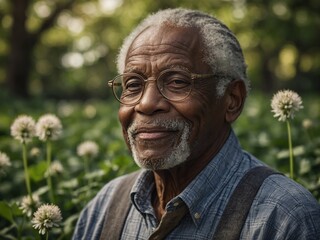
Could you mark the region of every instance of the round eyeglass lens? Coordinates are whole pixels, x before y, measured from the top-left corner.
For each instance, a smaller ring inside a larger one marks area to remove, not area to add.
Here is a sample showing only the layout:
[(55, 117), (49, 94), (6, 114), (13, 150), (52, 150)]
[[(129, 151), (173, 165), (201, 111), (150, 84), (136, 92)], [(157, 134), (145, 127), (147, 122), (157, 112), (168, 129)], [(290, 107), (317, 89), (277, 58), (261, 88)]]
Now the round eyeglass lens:
[(169, 100), (176, 101), (180, 101), (185, 99), (189, 95), (191, 91), (193, 86), (193, 82), (189, 73), (185, 71), (180, 71), (176, 70), (176, 71), (169, 70), (164, 72), (159, 76), (157, 83), (159, 89), (163, 96)]
[(143, 81), (142, 77), (137, 74), (131, 73), (127, 74), (123, 74), (118, 76), (114, 79), (113, 87), (113, 91), (116, 97), (121, 103), (128, 104), (133, 104), (137, 102), (140, 98), (143, 91), (144, 79)]

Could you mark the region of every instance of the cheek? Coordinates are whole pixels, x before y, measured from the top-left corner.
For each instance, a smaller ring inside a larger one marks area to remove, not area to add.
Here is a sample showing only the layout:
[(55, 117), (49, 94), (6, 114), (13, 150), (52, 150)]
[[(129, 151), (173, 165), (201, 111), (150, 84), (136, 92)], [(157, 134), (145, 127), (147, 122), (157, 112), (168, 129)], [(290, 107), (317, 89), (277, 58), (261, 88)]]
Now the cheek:
[(182, 115), (185, 120), (189, 122), (190, 126), (190, 135), (189, 140), (190, 144), (192, 144), (196, 142), (203, 130), (207, 124), (206, 117), (208, 112), (207, 101), (198, 99), (195, 99), (193, 96), (192, 100), (187, 101), (182, 104), (178, 106), (176, 106), (176, 110)]
[(128, 137), (127, 130), (132, 120), (132, 116), (133, 110), (132, 112), (132, 107), (120, 106), (118, 113), (118, 118), (120, 122), (121, 125), (124, 138), (124, 139), (128, 145)]
[(223, 103), (219, 100), (217, 100), (214, 94), (210, 90), (202, 91), (196, 90), (192, 92), (191, 99), (178, 108), (180, 113), (191, 123), (191, 127), (190, 138), (189, 137), (190, 144), (197, 144), (197, 142), (203, 142), (209, 141), (210, 137), (215, 134), (221, 129), (224, 123), (224, 111)]
[(120, 106), (118, 113), (118, 118), (120, 122), (123, 129), (123, 130), (128, 128), (129, 125), (131, 120), (132, 111), (132, 107)]

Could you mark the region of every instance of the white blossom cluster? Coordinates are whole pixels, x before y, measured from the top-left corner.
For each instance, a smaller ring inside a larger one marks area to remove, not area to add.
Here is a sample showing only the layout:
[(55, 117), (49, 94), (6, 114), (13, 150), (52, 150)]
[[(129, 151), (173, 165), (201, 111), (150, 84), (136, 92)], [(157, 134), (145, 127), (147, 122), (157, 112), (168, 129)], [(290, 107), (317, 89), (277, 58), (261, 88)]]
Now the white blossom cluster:
[(64, 169), (62, 165), (59, 161), (55, 161), (51, 163), (48, 169), (45, 174), (46, 178), (48, 176), (53, 176), (58, 175), (63, 173)]
[(294, 118), (296, 112), (303, 108), (302, 103), (302, 101), (300, 97), (296, 92), (289, 90), (284, 90), (276, 93), (273, 97), (271, 103), (272, 112), (274, 113), (274, 117), (276, 118), (280, 121), (286, 121)]
[(52, 228), (55, 227), (59, 227), (62, 220), (62, 216), (59, 207), (53, 204), (42, 204), (34, 214), (32, 221), (31, 220), (34, 229), (39, 230), (39, 234), (43, 235)]
[(78, 156), (83, 157), (95, 157), (98, 153), (99, 149), (98, 145), (94, 142), (89, 140), (90, 141), (85, 141), (78, 145), (77, 150), (77, 152)]
[(38, 136), (41, 141), (53, 140), (57, 140), (61, 136), (62, 132), (62, 126), (61, 122), (59, 118), (53, 114), (45, 114), (39, 118), (37, 124), (32, 117), (26, 115), (22, 115), (16, 118), (11, 127), (11, 135), (22, 143), (26, 143), (31, 141), (34, 136)]
[(21, 142), (21, 143), (25, 143), (30, 142), (35, 135), (35, 124), (36, 126), (34, 119), (31, 117), (26, 115), (22, 115), (18, 117), (17, 117), (11, 126), (11, 133), (12, 137)]
[(7, 156), (8, 155), (0, 151), (0, 176), (1, 174), (5, 174), (5, 173), (8, 167), (9, 168), (11, 165), (10, 158)]
[(56, 140), (61, 136), (62, 132), (62, 125), (59, 119), (55, 115), (51, 114), (46, 114), (42, 116), (41, 116), (38, 121), (36, 125), (36, 134), (42, 142), (43, 141), (52, 140)]
[(38, 195), (32, 195), (32, 199), (31, 200), (30, 196), (26, 196), (22, 198), (21, 203), (19, 207), (26, 216), (31, 217), (34, 209), (40, 206), (41, 203)]

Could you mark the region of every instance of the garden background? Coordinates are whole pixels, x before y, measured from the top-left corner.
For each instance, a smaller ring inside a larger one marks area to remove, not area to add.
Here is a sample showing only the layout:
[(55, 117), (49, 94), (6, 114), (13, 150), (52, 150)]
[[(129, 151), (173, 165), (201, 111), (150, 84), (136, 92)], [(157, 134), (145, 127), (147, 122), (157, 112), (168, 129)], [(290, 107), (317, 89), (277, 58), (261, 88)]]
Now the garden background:
[[(26, 217), (19, 208), (20, 199), (27, 194), (25, 187), (23, 164), (21, 154), (21, 145), (10, 136), (10, 127), (16, 117), (22, 114), (27, 114), (37, 119), (44, 114), (51, 113), (59, 117), (63, 126), (63, 136), (52, 144), (52, 160), (61, 163), (63, 171), (52, 176), (55, 194), (55, 204), (60, 207), (63, 218), (61, 228), (54, 229), (51, 239), (70, 239), (78, 214), (85, 204), (106, 182), (115, 177), (137, 169), (130, 156), (122, 139), (121, 131), (117, 118), (118, 105), (106, 83), (116, 75), (115, 61), (117, 50), (125, 37), (135, 25), (149, 13), (160, 9), (178, 6), (202, 10), (216, 16), (227, 24), (240, 40), (248, 66), (248, 75), (253, 85), (242, 116), (233, 126), (243, 147), (268, 164), (287, 175), (289, 171), (289, 157), (286, 125), (273, 117), (270, 106), (272, 96), (279, 90), (290, 89), (298, 93), (303, 101), (304, 108), (297, 113), (291, 124), (295, 159), (295, 172), (296, 180), (309, 189), (320, 203), (320, 33), (320, 2), (316, 0), (274, 0), (270, 1), (252, 0), (199, 0), (195, 1), (181, 0), (85, 0), (0, 0), (0, 151), (9, 155), (12, 165), (0, 177), (0, 239), (40, 239), (39, 235), (30, 226), (30, 218)], [(43, 204), (48, 201), (45, 173), (47, 169), (45, 145), (35, 138), (28, 146), (28, 159), (32, 190), (39, 195)], [(77, 154), (78, 144), (88, 140), (93, 141), (99, 145), (99, 153), (90, 159), (89, 168), (85, 172), (85, 159)]]

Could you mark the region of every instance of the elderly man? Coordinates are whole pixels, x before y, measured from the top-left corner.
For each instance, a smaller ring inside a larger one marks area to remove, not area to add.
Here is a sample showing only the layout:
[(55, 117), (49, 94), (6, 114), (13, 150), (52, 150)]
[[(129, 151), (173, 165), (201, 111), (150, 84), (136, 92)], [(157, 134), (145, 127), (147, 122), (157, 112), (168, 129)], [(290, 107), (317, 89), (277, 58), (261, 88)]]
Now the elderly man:
[(118, 178), (108, 183), (104, 187), (82, 212), (72, 239), (262, 239), (320, 239), (320, 206), (309, 192), (293, 181), (264, 167), (262, 162), (242, 150), (232, 129), (231, 125), (241, 113), (248, 90), (248, 82), (246, 76), (246, 67), (241, 48), (236, 38), (224, 24), (209, 15), (197, 11), (182, 9), (168, 9), (149, 16), (128, 36), (121, 49), (118, 59), (118, 69), (121, 74), (109, 82), (117, 99), (120, 103), (119, 115), (124, 137), (136, 163), (143, 169), (139, 172)]

